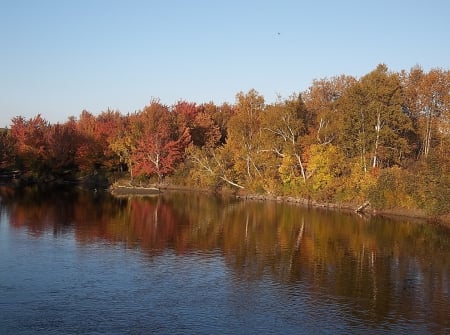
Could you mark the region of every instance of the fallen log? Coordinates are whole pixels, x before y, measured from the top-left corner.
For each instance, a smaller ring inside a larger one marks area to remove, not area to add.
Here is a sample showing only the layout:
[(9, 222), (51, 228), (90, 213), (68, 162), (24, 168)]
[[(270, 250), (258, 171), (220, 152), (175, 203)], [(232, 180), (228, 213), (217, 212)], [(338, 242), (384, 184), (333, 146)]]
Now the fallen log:
[(371, 204), (369, 203), (371, 202), (367, 201), (365, 202), (357, 208), (355, 210), (356, 213), (360, 213), (364, 212), (365, 208), (366, 208)]

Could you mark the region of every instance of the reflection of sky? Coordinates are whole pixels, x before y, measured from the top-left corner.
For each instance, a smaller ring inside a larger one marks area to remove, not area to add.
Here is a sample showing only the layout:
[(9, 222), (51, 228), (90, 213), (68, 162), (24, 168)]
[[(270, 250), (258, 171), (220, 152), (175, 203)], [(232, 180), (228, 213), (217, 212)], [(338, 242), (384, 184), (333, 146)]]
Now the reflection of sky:
[(4, 273), (6, 270), (6, 263), (5, 259), (9, 254), (11, 233), (10, 230), (11, 228), (9, 224), (8, 217), (4, 211), (3, 213), (2, 207), (0, 203), (0, 274)]

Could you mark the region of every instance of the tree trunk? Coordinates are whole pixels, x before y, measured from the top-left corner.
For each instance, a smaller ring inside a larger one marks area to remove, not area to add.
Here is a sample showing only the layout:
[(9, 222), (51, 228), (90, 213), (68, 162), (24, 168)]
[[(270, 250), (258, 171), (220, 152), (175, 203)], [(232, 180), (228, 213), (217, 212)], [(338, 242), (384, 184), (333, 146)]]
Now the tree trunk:
[(304, 181), (305, 183), (306, 181), (306, 176), (304, 168), (302, 162), (301, 158), (299, 154), (295, 154), (295, 156), (297, 159), (298, 163), (300, 167), (302, 177)]
[(361, 143), (362, 141), (361, 148), (361, 163), (363, 166), (364, 171), (365, 175), (367, 172), (366, 155), (366, 151), (365, 124), (364, 112), (361, 109), (362, 128), (362, 129), (359, 134), (361, 137), (361, 132), (362, 134)]
[(423, 145), (424, 149), (424, 153), (425, 157), (427, 157), (429, 153), (431, 145), (432, 125), (432, 115), (431, 111), (430, 111), (427, 116), (426, 128), (426, 132), (424, 141)]
[(372, 168), (375, 168), (378, 164), (378, 156), (377, 158), (379, 144), (380, 132), (382, 127), (380, 117), (380, 113), (378, 110), (377, 119), (377, 123), (375, 127), (376, 132), (376, 136), (374, 152), (373, 159)]

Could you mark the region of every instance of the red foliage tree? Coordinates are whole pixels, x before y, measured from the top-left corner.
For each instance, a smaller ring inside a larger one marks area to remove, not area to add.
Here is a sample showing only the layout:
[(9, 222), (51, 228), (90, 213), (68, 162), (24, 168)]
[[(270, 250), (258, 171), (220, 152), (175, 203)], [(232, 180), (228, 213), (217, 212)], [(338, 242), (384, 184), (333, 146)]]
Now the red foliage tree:
[(35, 117), (27, 120), (22, 117), (16, 117), (12, 119), (11, 136), (16, 143), (19, 159), (23, 169), (29, 172), (39, 172), (45, 170), (46, 153), (47, 147), (45, 138), (49, 128), (49, 123), (40, 116), (42, 115), (38, 115)]
[(96, 117), (87, 111), (82, 111), (82, 112), (76, 124), (79, 135), (79, 142), (75, 158), (76, 163), (83, 174), (88, 174), (93, 172), (102, 165), (103, 157), (103, 152), (102, 147), (96, 137)]
[(179, 101), (175, 106), (174, 104), (172, 111), (176, 116), (176, 121), (177, 123), (180, 127), (182, 129), (187, 126), (188, 127), (192, 127), (195, 119), (199, 111), (199, 109), (196, 105), (195, 103), (191, 103), (184, 101)]
[(122, 124), (124, 123), (124, 119), (121, 114), (117, 111), (113, 111), (109, 109), (106, 111), (101, 113), (96, 119), (96, 123), (94, 137), (99, 144), (101, 148), (103, 157), (103, 165), (108, 169), (112, 169), (117, 168), (120, 164), (120, 160), (118, 156), (113, 152), (111, 148), (111, 143), (116, 139), (117, 135), (122, 128)]
[(190, 135), (187, 126), (181, 133), (178, 129), (175, 118), (175, 114), (171, 113), (167, 107), (155, 101), (154, 101), (140, 113), (137, 120), (140, 133), (136, 148), (133, 154), (133, 161), (135, 162), (137, 174), (142, 173), (150, 176), (155, 175), (158, 177), (158, 181), (161, 182), (164, 176), (171, 172), (175, 169), (176, 165), (184, 156), (184, 151), (190, 140)]
[(63, 124), (59, 124), (51, 125), (45, 134), (46, 150), (46, 158), (47, 164), (55, 173), (74, 173), (76, 170), (75, 157), (79, 143), (79, 137), (76, 128), (76, 124), (74, 119), (72, 119)]
[(119, 157), (112, 151), (110, 145), (116, 137), (124, 121), (122, 115), (117, 111), (107, 110), (96, 117), (87, 111), (82, 112), (77, 123), (77, 129), (81, 137), (76, 156), (81, 172), (90, 173), (100, 168), (105, 168), (110, 170), (118, 166), (120, 163)]
[(10, 131), (4, 129), (0, 131), (0, 170), (9, 170), (15, 167), (16, 152), (15, 140), (11, 137)]

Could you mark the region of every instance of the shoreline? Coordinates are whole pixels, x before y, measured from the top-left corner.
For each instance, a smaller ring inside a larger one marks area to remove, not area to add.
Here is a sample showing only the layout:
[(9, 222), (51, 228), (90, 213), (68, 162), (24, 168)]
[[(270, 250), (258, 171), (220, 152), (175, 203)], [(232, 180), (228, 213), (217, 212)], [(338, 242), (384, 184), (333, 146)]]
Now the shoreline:
[(268, 195), (246, 194), (247, 193), (219, 190), (205, 189), (163, 184), (164, 185), (154, 185), (149, 187), (117, 185), (109, 187), (107, 191), (114, 196), (121, 197), (148, 196), (158, 196), (166, 191), (173, 192), (196, 192), (223, 195), (229, 195), (241, 200), (258, 201), (264, 202), (269, 201), (292, 204), (308, 208), (314, 208), (326, 210), (341, 211), (358, 215), (378, 216), (396, 218), (407, 218), (423, 220), (430, 224), (436, 224), (450, 229), (450, 215), (443, 217), (433, 217), (420, 210), (410, 210), (402, 208), (395, 208), (379, 210), (374, 209), (367, 203), (362, 204), (340, 203), (319, 202), (309, 199), (293, 197), (294, 196)]

